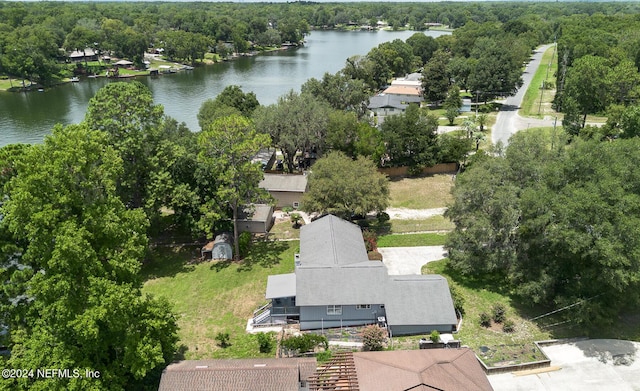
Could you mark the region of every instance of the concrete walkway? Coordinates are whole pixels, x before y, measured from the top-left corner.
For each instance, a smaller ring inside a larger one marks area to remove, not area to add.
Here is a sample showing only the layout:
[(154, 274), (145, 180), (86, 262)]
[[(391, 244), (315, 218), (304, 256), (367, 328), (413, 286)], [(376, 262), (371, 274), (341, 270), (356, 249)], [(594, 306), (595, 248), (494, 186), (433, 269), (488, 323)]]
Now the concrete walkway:
[(415, 274), (420, 275), (422, 266), (429, 262), (442, 259), (448, 256), (443, 246), (417, 246), (415, 247), (390, 247), (378, 248), (378, 250), (383, 256), (383, 262), (387, 268), (389, 275), (410, 275)]

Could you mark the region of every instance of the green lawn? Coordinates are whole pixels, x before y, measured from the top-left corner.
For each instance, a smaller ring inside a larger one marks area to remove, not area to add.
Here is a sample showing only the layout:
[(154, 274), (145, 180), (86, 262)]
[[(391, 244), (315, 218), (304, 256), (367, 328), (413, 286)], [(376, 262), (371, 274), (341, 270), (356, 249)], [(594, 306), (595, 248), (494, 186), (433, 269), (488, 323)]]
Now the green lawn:
[[(474, 350), (478, 356), (482, 358), (484, 354), (481, 347), (490, 348), (483, 360), (488, 364), (503, 363), (509, 362), (513, 363), (534, 361), (542, 358), (535, 349), (534, 341), (548, 339), (552, 337), (551, 333), (542, 329), (535, 323), (528, 320), (534, 314), (525, 311), (519, 303), (514, 303), (508, 292), (503, 288), (504, 284), (499, 279), (489, 276), (475, 278), (461, 275), (448, 266), (448, 259), (432, 262), (423, 267), (423, 274), (435, 273), (445, 276), (451, 285), (461, 293), (465, 301), (465, 313), (461, 330), (456, 336), (461, 342)], [(491, 308), (496, 303), (502, 303), (506, 308), (506, 316), (516, 324), (514, 333), (503, 333), (501, 324), (493, 324), (490, 329), (480, 325), (480, 315), (483, 311), (491, 315)]]
[(455, 228), (455, 225), (448, 219), (443, 216), (439, 215), (425, 219), (397, 220), (391, 220), (391, 233), (405, 233), (431, 231), (449, 231)]
[(555, 92), (555, 88), (549, 88), (541, 90), (542, 83), (555, 83), (555, 74), (557, 70), (557, 53), (552, 45), (543, 55), (540, 67), (537, 70), (528, 89), (526, 91), (520, 111), (520, 114), (527, 117), (535, 117), (542, 118), (544, 115), (555, 114), (555, 111), (551, 107), (551, 102), (554, 98)]
[[(293, 256), (298, 249), (298, 242), (270, 242), (257, 242), (252, 248), (251, 254), (246, 260), (238, 264), (230, 262), (217, 263), (211, 261), (193, 264), (191, 262), (199, 257), (199, 249), (195, 247), (163, 247), (155, 249), (143, 269), (143, 275), (146, 281), (143, 288), (145, 293), (167, 298), (173, 305), (174, 310), (178, 317), (180, 343), (186, 351), (185, 359), (212, 358), (234, 358), (272, 356), (272, 354), (260, 354), (255, 336), (250, 335), (245, 332), (246, 323), (256, 308), (265, 303), (264, 295), (268, 275), (293, 272)], [(229, 332), (231, 346), (224, 349), (218, 346), (215, 337), (218, 332)]]
[(427, 209), (444, 207), (453, 200), (450, 191), (453, 186), (453, 182), (450, 174), (439, 174), (425, 177), (415, 178), (406, 178), (390, 181), (390, 206), (398, 208), (421, 209)]
[(446, 233), (422, 233), (420, 234), (385, 235), (378, 237), (378, 247), (401, 247), (424, 246), (443, 246), (446, 239)]

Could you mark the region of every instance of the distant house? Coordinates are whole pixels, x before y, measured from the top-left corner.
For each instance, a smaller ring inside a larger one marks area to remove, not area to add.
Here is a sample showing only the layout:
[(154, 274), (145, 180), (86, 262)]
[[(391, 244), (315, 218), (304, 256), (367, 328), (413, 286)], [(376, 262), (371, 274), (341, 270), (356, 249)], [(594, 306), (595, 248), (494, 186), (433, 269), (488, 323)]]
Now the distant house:
[(343, 389), (338, 387), (347, 383), (352, 390), (380, 391), (401, 390), (493, 391), (491, 384), (472, 350), (465, 348), (459, 349), (440, 349), (343, 353), (321, 366), (309, 381), (310, 390)]
[(383, 94), (388, 95), (394, 95), (406, 99), (418, 99), (422, 100), (422, 92), (421, 87), (417, 86), (409, 85), (393, 85), (393, 84), (383, 91)]
[(390, 276), (382, 261), (369, 261), (360, 227), (332, 215), (328, 215), (302, 227), (300, 237), (300, 254), (296, 258), (295, 273), (268, 276), (266, 297), (272, 304), (253, 318), (254, 324), (267, 323), (284, 323), (294, 320), (299, 321), (301, 330), (377, 324), (387, 326), (392, 335), (424, 334), (436, 330), (442, 333), (450, 333), (457, 328), (457, 320), (447, 281), (444, 277), (437, 275)]
[(264, 204), (254, 204), (252, 205), (243, 207), (238, 214), (238, 228), (239, 232), (262, 233), (267, 233), (271, 228), (273, 224), (273, 206)]
[(89, 48), (88, 48), (83, 51), (74, 50), (68, 56), (70, 60), (74, 62), (87, 61), (97, 61), (98, 59), (98, 55), (93, 49)]
[(160, 382), (159, 391), (196, 391), (200, 390), (249, 391), (301, 391), (308, 390), (307, 380), (316, 371), (316, 358), (285, 358), (281, 359), (267, 358), (265, 359), (207, 360), (186, 360), (169, 365), (163, 372)]
[(296, 208), (300, 205), (302, 198), (308, 187), (308, 177), (305, 175), (283, 174), (264, 174), (263, 180), (259, 182), (259, 187), (265, 189), (273, 196), (276, 201), (276, 207), (292, 206)]
[(129, 66), (133, 65), (133, 62), (126, 60), (123, 59), (118, 61), (114, 63), (113, 64), (113, 65), (126, 67)]
[(410, 103), (419, 103), (422, 99), (418, 97), (406, 97), (390, 94), (380, 94), (370, 98), (368, 108), (371, 112), (372, 116), (374, 115), (378, 117), (378, 125), (380, 125), (384, 122), (384, 118), (388, 116), (403, 113), (405, 112)]

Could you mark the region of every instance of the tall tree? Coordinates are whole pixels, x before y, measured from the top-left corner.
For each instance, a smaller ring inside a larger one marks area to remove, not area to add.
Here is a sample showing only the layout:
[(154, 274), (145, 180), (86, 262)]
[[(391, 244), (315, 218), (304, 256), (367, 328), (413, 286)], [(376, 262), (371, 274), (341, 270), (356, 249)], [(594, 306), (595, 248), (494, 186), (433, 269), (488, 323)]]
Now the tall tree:
[(368, 89), (362, 80), (353, 79), (339, 72), (335, 74), (324, 73), (322, 80), (311, 78), (301, 86), (301, 93), (307, 93), (324, 100), (332, 107), (337, 110), (342, 110), (354, 112), (359, 119), (363, 117), (367, 111), (368, 99)]
[(365, 215), (371, 212), (382, 212), (388, 207), (389, 195), (388, 180), (386, 176), (378, 172), (376, 166), (371, 160), (361, 157), (356, 160), (351, 159), (341, 152), (334, 151), (329, 153), (324, 157), (318, 160), (313, 167), (313, 171), (309, 175), (309, 190), (304, 196), (302, 202), (302, 210), (309, 212), (317, 212), (321, 214), (330, 213), (349, 220), (353, 215)]
[[(141, 210), (127, 210), (116, 195), (116, 180), (122, 171), (121, 161), (103, 133), (88, 130), (83, 124), (65, 127), (57, 126), (44, 144), (30, 148), (18, 165), (18, 173), (7, 186), (8, 198), (2, 207), (2, 229), (9, 233), (22, 250), (13, 254), (15, 259), (10, 278), (11, 284), (3, 285), (3, 292), (13, 300), (9, 321), (11, 355), (6, 365), (16, 368), (60, 368), (81, 369), (83, 377), (55, 378), (4, 379), (0, 388), (16, 390), (36, 389), (59, 390), (121, 390), (142, 388), (150, 376), (159, 376), (163, 368), (172, 360), (177, 340), (175, 317), (167, 310), (168, 303), (141, 295), (141, 280), (138, 275), (147, 244), (145, 230), (148, 223)], [(84, 368), (100, 372), (100, 378), (85, 377)]]
[(275, 146), (281, 150), (289, 171), (293, 172), (296, 153), (314, 151), (320, 156), (325, 148), (328, 116), (331, 109), (326, 103), (308, 94), (299, 94), (291, 90), (288, 94), (279, 98), (277, 104), (258, 108), (255, 113), (256, 126), (259, 131), (269, 134)]
[(141, 83), (137, 82), (129, 83), (110, 83), (100, 89), (90, 101), (85, 120), (90, 129), (106, 132), (108, 143), (113, 146), (118, 153), (124, 164), (124, 172), (118, 182), (118, 193), (125, 204), (133, 209), (143, 206), (147, 198), (147, 188), (151, 171), (150, 160), (159, 141), (159, 136), (164, 114), (162, 106), (154, 104), (150, 90)]
[(437, 149), (437, 133), (438, 121), (436, 117), (431, 115), (424, 115), (416, 104), (411, 104), (407, 109), (405, 113), (386, 117), (381, 127), (382, 134), (386, 145), (386, 149), (388, 157), (392, 166), (406, 166), (413, 167), (434, 165), (437, 161), (438, 154)]
[(198, 114), (198, 121), (201, 129), (206, 128), (218, 118), (237, 113), (248, 118), (252, 116), (254, 110), (260, 105), (254, 92), (244, 93), (240, 87), (235, 85), (229, 85), (214, 99), (207, 99), (202, 105)]
[(446, 98), (448, 90), (450, 86), (450, 77), (447, 68), (450, 58), (450, 54), (442, 50), (437, 50), (425, 65), (423, 71), (423, 94), (428, 101), (435, 102), (439, 102)]
[(424, 33), (415, 33), (405, 41), (412, 48), (413, 54), (421, 59), (422, 64), (427, 63), (431, 58), (433, 54), (438, 48), (438, 43), (433, 37), (425, 35)]
[(607, 81), (607, 75), (609, 71), (609, 61), (605, 58), (589, 55), (577, 59), (567, 73), (564, 89), (562, 93), (563, 106), (566, 106), (564, 100), (573, 99), (577, 105), (582, 116), (581, 127), (585, 126), (587, 114), (594, 113), (604, 110), (607, 106), (610, 100), (609, 87)]
[[(198, 144), (199, 150), (198, 159), (200, 164), (206, 167), (207, 172), (217, 173), (212, 185), (214, 193), (203, 200), (203, 206), (205, 210), (204, 219), (223, 217), (230, 208), (233, 221), (234, 233), (235, 259), (240, 260), (237, 222), (239, 209), (252, 203), (263, 202), (269, 198), (265, 190), (258, 187), (259, 182), (263, 177), (262, 169), (259, 163), (254, 163), (253, 159), (260, 150), (268, 147), (271, 141), (268, 135), (257, 132), (251, 121), (241, 116), (233, 115), (218, 119), (206, 129), (202, 131), (198, 137)], [(211, 221), (205, 221), (206, 225), (211, 226)], [(207, 232), (208, 236), (214, 232)]]

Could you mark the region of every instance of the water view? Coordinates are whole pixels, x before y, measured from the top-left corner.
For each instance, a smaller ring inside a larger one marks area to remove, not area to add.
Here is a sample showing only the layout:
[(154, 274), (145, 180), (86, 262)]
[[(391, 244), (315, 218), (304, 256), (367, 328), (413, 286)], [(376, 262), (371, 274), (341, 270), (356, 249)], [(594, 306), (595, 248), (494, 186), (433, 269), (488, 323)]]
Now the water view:
[[(398, 39), (406, 40), (414, 31), (345, 32), (331, 31), (314, 31), (306, 38), (307, 44), (299, 49), (258, 55), (168, 75), (136, 78), (151, 89), (156, 103), (163, 105), (166, 114), (186, 124), (193, 131), (198, 131), (197, 113), (203, 101), (216, 96), (226, 85), (237, 84), (245, 91), (253, 91), (261, 104), (273, 104), (281, 96), (292, 89), (299, 91), (301, 85), (311, 77), (320, 78), (326, 72), (334, 73), (343, 68), (347, 58), (353, 55), (364, 55), (372, 48), (383, 42)], [(91, 97), (110, 80), (100, 79), (84, 79), (79, 83), (71, 83), (55, 87), (42, 92), (16, 93), (0, 92), (0, 146), (12, 143), (38, 143), (58, 123), (67, 125), (82, 121)], [(428, 30), (425, 34), (435, 37), (447, 33)]]

